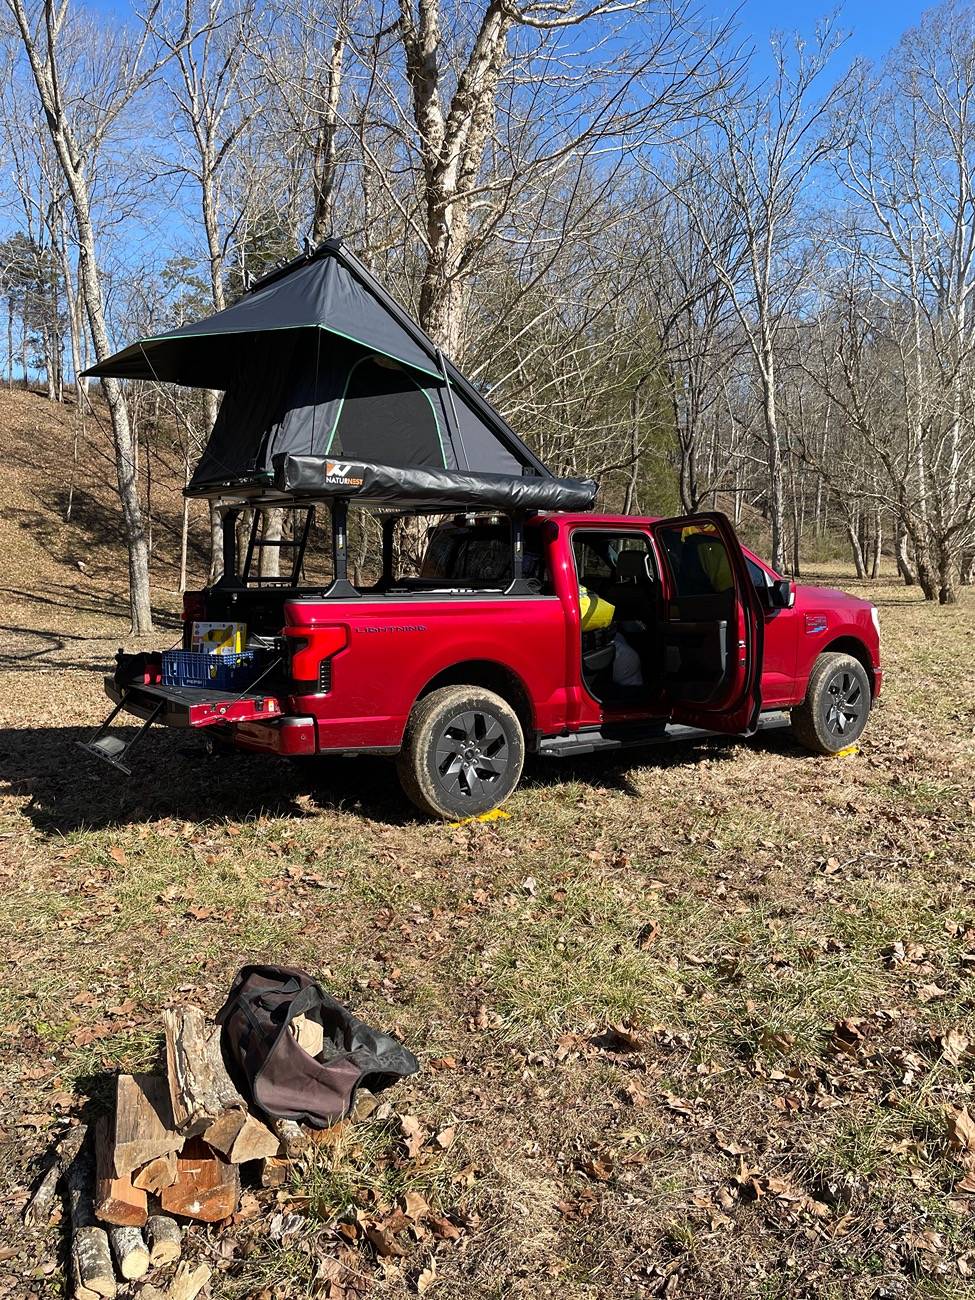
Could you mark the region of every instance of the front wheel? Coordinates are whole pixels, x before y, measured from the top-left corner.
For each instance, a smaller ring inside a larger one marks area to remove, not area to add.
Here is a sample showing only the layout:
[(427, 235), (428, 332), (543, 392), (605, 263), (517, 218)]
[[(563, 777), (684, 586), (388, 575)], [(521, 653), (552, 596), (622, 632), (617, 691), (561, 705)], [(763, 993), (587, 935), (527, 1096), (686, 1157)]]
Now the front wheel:
[(485, 689), (472, 686), (455, 686), (438, 689), (417, 703), (409, 722), (405, 741), (397, 763), (400, 781), (406, 795), (422, 812), (445, 819), (474, 816), (499, 806), (518, 784), (524, 761), (524, 736), (517, 714), (503, 698)]
[(804, 702), (792, 711), (791, 728), (796, 739), (806, 748), (824, 754), (834, 754), (856, 742), (865, 728), (871, 705), (870, 685), (866, 671), (858, 660), (849, 655), (836, 652), (827, 652), (820, 655), (813, 665)]

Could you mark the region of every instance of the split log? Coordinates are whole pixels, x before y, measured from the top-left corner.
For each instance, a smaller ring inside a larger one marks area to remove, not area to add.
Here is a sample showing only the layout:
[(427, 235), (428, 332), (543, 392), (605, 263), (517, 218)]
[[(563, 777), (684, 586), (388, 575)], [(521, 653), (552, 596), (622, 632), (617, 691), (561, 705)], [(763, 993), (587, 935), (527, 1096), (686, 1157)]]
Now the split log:
[(158, 1156), (140, 1168), (132, 1177), (133, 1186), (144, 1190), (149, 1193), (157, 1193), (169, 1186), (175, 1181), (177, 1152), (170, 1152), (163, 1156)]
[(97, 1122), (95, 1132), (96, 1182), (94, 1207), (97, 1218), (106, 1223), (122, 1226), (140, 1227), (145, 1224), (147, 1217), (147, 1198), (145, 1190), (134, 1187), (129, 1176), (117, 1177), (114, 1173), (114, 1146), (111, 1122), (108, 1117), (102, 1115)]
[(359, 1087), (356, 1091), (353, 1104), (347, 1117), (355, 1121), (360, 1121), (369, 1117), (379, 1108), (380, 1100), (367, 1087)]
[(182, 1262), (179, 1267), (168, 1291), (169, 1300), (195, 1300), (212, 1276), (212, 1269), (204, 1262), (194, 1268), (187, 1262)]
[(178, 1259), (182, 1249), (182, 1231), (174, 1219), (163, 1215), (151, 1215), (148, 1220), (145, 1231), (146, 1238), (149, 1245), (150, 1264), (154, 1267), (164, 1266)]
[(278, 1138), (284, 1153), (288, 1158), (293, 1158), (300, 1154), (307, 1147), (309, 1140), (308, 1134), (295, 1121), (273, 1118), (270, 1121), (270, 1126)]
[(238, 1109), (232, 1109), (221, 1114), (203, 1129), (200, 1135), (207, 1145), (227, 1156), (245, 1120), (245, 1112)]
[(233, 1164), (240, 1164), (252, 1160), (276, 1155), (280, 1145), (277, 1135), (260, 1120), (251, 1114), (235, 1110), (226, 1112), (201, 1133), (203, 1140), (212, 1148), (220, 1152)]
[(77, 1156), (87, 1131), (85, 1125), (76, 1125), (60, 1136), (49, 1152), (49, 1164), (39, 1181), (23, 1215), (24, 1223), (30, 1227), (44, 1226), (49, 1222), (57, 1184), (65, 1169)]
[(198, 1134), (228, 1109), (247, 1110), (246, 1103), (232, 1083), (224, 1065), (220, 1045), (220, 1026), (208, 1024), (202, 1011), (193, 1006), (181, 1009), (166, 1009), (163, 1014), (166, 1046), (168, 1080), (173, 1118), (176, 1128), (185, 1135)]
[(114, 1137), (114, 1174), (118, 1177), (125, 1177), (154, 1159), (177, 1152), (182, 1144), (182, 1137), (175, 1129), (167, 1080), (159, 1074), (121, 1075), (117, 1079)]
[(75, 1300), (92, 1300), (92, 1298), (114, 1297), (117, 1290), (108, 1237), (104, 1229), (96, 1224), (93, 1209), (92, 1186), (94, 1171), (90, 1150), (90, 1144), (86, 1144), (68, 1167), (65, 1180), (71, 1229), (71, 1274)]
[(81, 1280), (78, 1258), (73, 1249), (70, 1258), (70, 1285), (69, 1294), (73, 1300), (102, 1300), (100, 1293), (84, 1285)]
[(177, 1159), (177, 1177), (175, 1183), (161, 1192), (160, 1203), (165, 1213), (211, 1222), (222, 1220), (233, 1214), (236, 1209), (240, 1192), (240, 1179), (238, 1167), (231, 1164), (215, 1153), (198, 1138), (190, 1138)]
[(113, 1255), (121, 1275), (126, 1281), (140, 1278), (148, 1272), (150, 1265), (150, 1255), (140, 1230), (134, 1227), (120, 1226), (112, 1226), (108, 1233)]
[(262, 1188), (275, 1188), (283, 1186), (288, 1179), (292, 1161), (285, 1157), (269, 1157), (262, 1160), (260, 1180)]

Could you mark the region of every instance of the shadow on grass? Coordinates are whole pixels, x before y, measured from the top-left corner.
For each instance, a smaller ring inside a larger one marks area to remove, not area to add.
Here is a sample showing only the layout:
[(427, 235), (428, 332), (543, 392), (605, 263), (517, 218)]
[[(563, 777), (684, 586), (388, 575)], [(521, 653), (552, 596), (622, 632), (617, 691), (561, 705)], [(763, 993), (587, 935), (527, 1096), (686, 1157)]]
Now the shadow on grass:
[[(43, 591), (11, 586), (0, 587), (0, 596), (12, 597), (15, 601), (55, 611), (70, 611), (73, 615), (84, 614), (129, 620), (130, 609), (127, 597), (117, 592), (98, 588), (89, 582), (84, 585), (45, 582)], [(163, 628), (182, 628), (181, 618), (171, 609), (156, 605), (152, 609), (153, 619)], [(58, 630), (51, 633), (64, 639), (82, 641), (91, 639), (91, 633), (72, 634)], [(35, 635), (36, 629), (18, 627), (9, 629), (27, 635)], [(105, 635), (110, 639), (120, 634), (117, 629)]]
[[(0, 791), (26, 798), (22, 810), (38, 830), (52, 834), (153, 822), (171, 817), (193, 822), (245, 821), (263, 817), (307, 818), (330, 812), (350, 812), (378, 822), (402, 826), (422, 819), (401, 792), (392, 762), (378, 757), (285, 759), (236, 751), (215, 758), (207, 755), (198, 737), (162, 729), (149, 732), (131, 758), (132, 775), (128, 777), (77, 748), (77, 742), (90, 740), (94, 727), (0, 729)], [(738, 744), (731, 738), (570, 759), (531, 759), (522, 781), (526, 788), (550, 787), (573, 781), (635, 797), (643, 797), (630, 775), (637, 768), (695, 764), (703, 760), (734, 759)], [(766, 735), (748, 743), (778, 750), (793, 748), (786, 736)], [(136, 727), (112, 728), (121, 737), (134, 737)]]

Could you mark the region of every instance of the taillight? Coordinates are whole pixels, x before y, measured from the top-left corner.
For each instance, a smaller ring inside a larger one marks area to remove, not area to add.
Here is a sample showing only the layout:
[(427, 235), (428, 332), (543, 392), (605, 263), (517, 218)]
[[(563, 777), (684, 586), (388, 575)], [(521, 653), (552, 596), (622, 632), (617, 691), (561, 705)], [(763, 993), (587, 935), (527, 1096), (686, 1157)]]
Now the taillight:
[(182, 613), (183, 621), (188, 623), (204, 620), (206, 613), (205, 597), (203, 592), (184, 592), (182, 600)]
[(297, 688), (304, 687), (308, 693), (323, 693), (331, 688), (331, 659), (348, 644), (348, 628), (342, 624), (312, 628), (284, 628), (284, 634), (289, 640), (291, 651), (291, 676)]

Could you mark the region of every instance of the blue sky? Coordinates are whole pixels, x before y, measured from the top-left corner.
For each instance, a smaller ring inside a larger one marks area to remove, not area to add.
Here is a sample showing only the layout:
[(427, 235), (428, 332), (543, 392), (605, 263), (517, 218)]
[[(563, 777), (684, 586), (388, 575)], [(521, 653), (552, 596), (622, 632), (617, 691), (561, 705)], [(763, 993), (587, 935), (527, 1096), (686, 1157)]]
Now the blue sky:
[[(885, 0), (884, 4), (873, 0), (851, 0), (838, 7), (841, 26), (853, 32), (848, 47), (851, 54), (879, 60), (899, 38), (906, 28), (916, 25), (922, 13), (930, 5), (908, 0)], [(737, 17), (742, 33), (753, 39), (759, 47), (767, 42), (769, 34), (775, 30), (811, 32), (820, 18), (833, 10), (829, 0), (795, 0), (785, 5), (780, 0), (745, 0)], [(721, 16), (734, 11), (735, 5), (722, 2), (712, 4), (706, 6)]]

